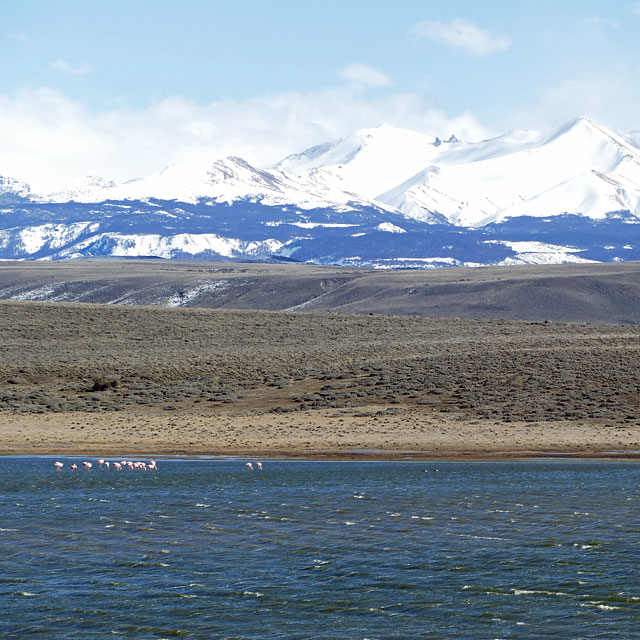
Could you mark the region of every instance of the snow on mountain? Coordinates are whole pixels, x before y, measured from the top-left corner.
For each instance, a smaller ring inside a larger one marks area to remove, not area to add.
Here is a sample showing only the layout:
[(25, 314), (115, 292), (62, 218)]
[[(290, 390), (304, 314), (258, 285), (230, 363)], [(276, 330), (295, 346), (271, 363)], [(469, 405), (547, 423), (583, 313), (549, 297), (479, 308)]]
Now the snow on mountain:
[[(183, 233), (166, 236), (158, 234), (135, 234), (105, 233), (74, 245), (73, 252), (81, 255), (81, 250), (90, 243), (94, 245), (98, 242), (109, 247), (109, 255), (119, 257), (144, 257), (151, 256), (165, 258), (173, 258), (176, 254), (183, 255), (192, 255), (207, 254), (230, 258), (239, 255), (247, 256), (252, 255), (260, 256), (274, 254), (283, 244), (273, 240), (269, 240), (261, 242), (247, 242), (232, 238), (227, 238), (214, 234), (193, 234)], [(72, 257), (72, 253), (67, 253), (64, 257)]]
[(622, 136), (583, 117), (547, 131), (518, 131), (475, 143), (440, 138), (386, 125), (356, 132), (350, 136), (288, 157), (271, 169), (258, 168), (237, 157), (180, 163), (142, 178), (119, 184), (98, 177), (56, 178), (28, 183), (0, 175), (0, 259), (51, 259), (104, 256), (222, 259), (261, 259), (272, 256), (300, 261), (388, 268), (600, 260), (640, 259), (640, 133)]
[(475, 143), (460, 142), (453, 136), (444, 142), (433, 136), (387, 125), (358, 131), (348, 137), (289, 156), (271, 169), (258, 169), (239, 157), (176, 164), (145, 177), (118, 184), (95, 177), (64, 179), (30, 185), (0, 176), (0, 197), (15, 196), (28, 197), (39, 202), (103, 202), (107, 200), (147, 201), (154, 199), (195, 203), (202, 199), (217, 203), (232, 203), (242, 200), (271, 205), (292, 205), (302, 210), (325, 207), (340, 211), (352, 210), (353, 205), (378, 207), (423, 222), (475, 227), (517, 216), (544, 216), (575, 213), (599, 220), (611, 212), (626, 211), (640, 215), (640, 141), (634, 133), (622, 136), (583, 117), (546, 132), (520, 131)]
[(304, 209), (327, 206), (345, 208), (351, 201), (363, 201), (360, 196), (348, 193), (322, 182), (309, 183), (302, 177), (275, 170), (265, 170), (254, 167), (241, 158), (231, 156), (212, 162), (195, 161), (175, 164), (148, 176), (119, 184), (90, 177), (66, 181), (61, 188), (51, 189), (49, 185), (39, 185), (36, 198), (42, 202), (61, 202), (73, 200), (77, 202), (102, 202), (106, 200), (138, 200), (145, 201), (150, 199), (171, 200), (193, 203), (201, 199), (229, 203), (246, 199), (259, 201), (267, 205), (294, 204)]
[(30, 185), (19, 180), (9, 177), (0, 175), (0, 199), (3, 196), (25, 198), (30, 196)]
[(117, 183), (95, 176), (52, 176), (47, 178), (41, 178), (31, 183), (31, 195), (33, 199), (45, 202), (67, 202), (73, 200), (77, 202), (99, 202), (106, 199), (101, 195), (117, 188)]
[(446, 143), (433, 136), (387, 125), (361, 130), (343, 139), (315, 147), (284, 159), (275, 167), (298, 175), (312, 184), (330, 184), (338, 189), (358, 194), (367, 199), (372, 199), (411, 177), (426, 166), (432, 163), (450, 147), (459, 144), (454, 136)]
[(94, 255), (107, 255), (117, 257), (147, 257), (151, 256), (169, 259), (178, 256), (184, 257), (206, 255), (224, 258), (246, 257), (251, 256), (262, 257), (276, 254), (285, 244), (272, 238), (264, 240), (244, 240), (212, 233), (127, 233), (102, 230), (98, 222), (77, 222), (68, 224), (61, 223), (27, 226), (21, 229), (12, 228), (0, 230), (0, 251), (12, 250), (17, 259), (40, 254), (42, 259), (75, 258)]
[(627, 209), (640, 214), (640, 149), (624, 138), (582, 117), (549, 132), (521, 132), (457, 148), (452, 148), (439, 155), (438, 162), (424, 169), (405, 182), (378, 196), (378, 200), (412, 218), (428, 221), (435, 213), (443, 216), (451, 223), (462, 226), (481, 226), (490, 222), (521, 215), (540, 216), (575, 213), (592, 218), (603, 218), (607, 213)]
[(575, 255), (580, 250), (574, 247), (561, 246), (553, 244), (533, 241), (495, 241), (493, 240), (488, 243), (502, 244), (513, 250), (516, 255), (504, 259), (498, 264), (503, 265), (534, 264), (556, 264), (579, 263), (592, 263), (597, 261), (585, 259)]

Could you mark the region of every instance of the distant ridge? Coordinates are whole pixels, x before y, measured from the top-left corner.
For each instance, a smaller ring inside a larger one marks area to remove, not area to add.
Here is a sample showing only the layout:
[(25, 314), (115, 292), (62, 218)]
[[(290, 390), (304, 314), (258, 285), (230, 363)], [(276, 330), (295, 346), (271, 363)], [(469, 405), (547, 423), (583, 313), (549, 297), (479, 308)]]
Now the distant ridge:
[(0, 262), (0, 300), (159, 306), (164, 307), (242, 309), (321, 313), (328, 312), (517, 320), (640, 324), (640, 262), (603, 264), (543, 265), (474, 269), (406, 270), (384, 271), (283, 263), (217, 263), (165, 261), (78, 260), (59, 262)]

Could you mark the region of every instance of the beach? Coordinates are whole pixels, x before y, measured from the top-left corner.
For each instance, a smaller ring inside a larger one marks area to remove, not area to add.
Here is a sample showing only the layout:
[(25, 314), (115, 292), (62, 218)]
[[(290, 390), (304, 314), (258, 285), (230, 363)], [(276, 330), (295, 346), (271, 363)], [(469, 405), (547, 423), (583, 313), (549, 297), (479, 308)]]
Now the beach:
[(528, 423), (499, 424), (490, 422), (473, 424), (452, 420), (431, 421), (418, 411), (397, 415), (355, 417), (347, 413), (331, 411), (301, 412), (294, 417), (263, 415), (205, 416), (191, 413), (175, 416), (147, 414), (80, 413), (28, 416), (0, 415), (0, 454), (37, 454), (116, 456), (128, 454), (147, 457), (162, 455), (201, 456), (297, 457), (343, 459), (441, 458), (446, 459), (509, 459), (560, 455), (589, 458), (640, 458), (640, 443), (635, 429), (594, 425), (577, 422), (546, 423), (532, 426)]

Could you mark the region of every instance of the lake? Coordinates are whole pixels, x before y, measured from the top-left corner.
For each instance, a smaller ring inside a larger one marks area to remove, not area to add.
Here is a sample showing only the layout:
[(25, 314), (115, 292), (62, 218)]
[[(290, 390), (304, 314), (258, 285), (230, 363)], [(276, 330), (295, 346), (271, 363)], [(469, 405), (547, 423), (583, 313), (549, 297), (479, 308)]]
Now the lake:
[[(626, 462), (539, 461), (523, 462), (358, 462), (263, 460), (264, 470), (246, 470), (243, 460), (158, 460), (158, 471), (118, 471), (97, 468), (69, 471), (73, 459), (41, 457), (0, 457), (0, 638), (199, 638), (260, 639), (557, 638), (640, 638), (640, 578), (636, 569), (640, 542), (640, 465)], [(63, 461), (66, 467), (56, 472), (53, 460)]]

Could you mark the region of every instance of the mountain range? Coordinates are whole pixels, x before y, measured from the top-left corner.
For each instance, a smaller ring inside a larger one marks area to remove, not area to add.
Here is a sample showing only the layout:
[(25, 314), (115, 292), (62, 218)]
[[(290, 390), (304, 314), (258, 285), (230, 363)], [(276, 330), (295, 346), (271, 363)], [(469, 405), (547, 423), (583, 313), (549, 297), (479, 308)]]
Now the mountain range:
[(551, 130), (514, 132), (479, 142), (465, 142), (452, 135), (445, 139), (387, 125), (361, 130), (343, 139), (316, 146), (286, 158), (270, 168), (258, 168), (239, 157), (175, 164), (143, 178), (117, 183), (99, 177), (57, 178), (48, 184), (0, 176), (0, 259), (54, 259), (105, 256), (257, 260), (272, 259), (381, 268), (635, 260), (640, 259), (640, 139), (634, 134), (621, 135), (582, 116)]

